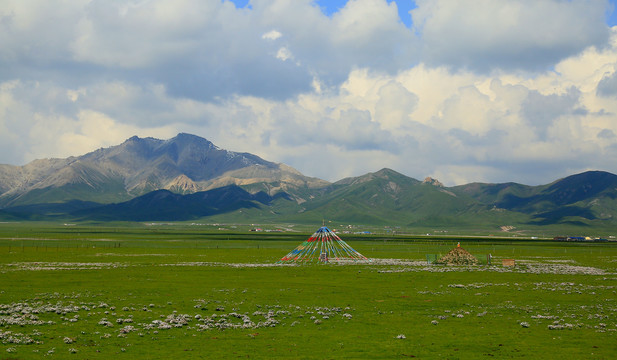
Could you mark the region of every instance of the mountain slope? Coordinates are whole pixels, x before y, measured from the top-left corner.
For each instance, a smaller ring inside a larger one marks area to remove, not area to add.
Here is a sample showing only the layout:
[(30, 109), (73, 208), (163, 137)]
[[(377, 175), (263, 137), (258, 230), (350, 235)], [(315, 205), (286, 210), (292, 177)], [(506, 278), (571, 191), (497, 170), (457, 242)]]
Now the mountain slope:
[(574, 175), (542, 186), (528, 186), (517, 184), (472, 184), (450, 188), (445, 187), (435, 179), (428, 178), (422, 182), (388, 169), (383, 169), (377, 172), (342, 180), (320, 189), (306, 190), (304, 201), (283, 191), (284, 186), (279, 186), (275, 196), (270, 195), (272, 183), (253, 183), (249, 191), (236, 185), (229, 185), (204, 192), (182, 195), (165, 190), (157, 190), (125, 202), (107, 205), (78, 201), (66, 203), (27, 205), (3, 209), (0, 214), (3, 219), (50, 219), (68, 217), (74, 220), (129, 220), (133, 221), (160, 220), (192, 220), (206, 217), (215, 221), (319, 223), (323, 220), (354, 224), (367, 224), (400, 225), (424, 228), (508, 229), (542, 225), (559, 226), (560, 229), (585, 226), (614, 227), (617, 217), (617, 176), (602, 172), (592, 172)]
[(511, 183), (503, 184), (481, 184), (477, 183), (453, 187), (453, 192), (466, 194), (483, 204), (497, 208), (527, 214), (533, 218), (529, 223), (541, 225), (564, 223), (591, 224), (588, 222), (594, 220), (615, 221), (617, 217), (617, 175), (600, 171), (589, 171), (563, 178), (546, 185), (534, 186), (529, 186)]
[(473, 213), (484, 210), (483, 206), (478, 207), (475, 201), (467, 196), (459, 196), (453, 193), (439, 183), (428, 180), (424, 182), (405, 176), (390, 169), (383, 169), (377, 172), (358, 177), (343, 179), (322, 190), (321, 194), (308, 204), (304, 204), (304, 211), (301, 216), (316, 218), (338, 219), (349, 222), (358, 221), (377, 224), (395, 223), (409, 225), (426, 225), (438, 223), (445, 221), (458, 222), (457, 218), (466, 213)]
[(0, 207), (79, 200), (107, 203), (124, 201), (155, 190), (166, 189), (179, 193), (191, 193), (233, 184), (245, 185), (274, 183), (269, 193), (285, 190), (292, 192), (297, 189), (300, 194), (311, 188), (326, 186), (328, 182), (319, 179), (307, 177), (288, 166), (267, 161), (248, 153), (239, 153), (220, 149), (206, 139), (191, 134), (180, 134), (169, 140), (133, 137), (119, 145), (95, 151), (82, 156), (59, 159), (36, 160), (22, 167), (0, 165)]
[(187, 134), (179, 134), (170, 140), (132, 137), (119, 145), (75, 157), (37, 160), (23, 166), (0, 165), (0, 218), (5, 219), (58, 219), (175, 220), (186, 220), (206, 217), (231, 221), (263, 221), (320, 222), (324, 219), (346, 223), (385, 224), (421, 227), (452, 227), (507, 228), (538, 225), (571, 226), (617, 226), (617, 175), (600, 171), (591, 171), (566, 177), (545, 185), (531, 186), (514, 183), (492, 184), (475, 183), (448, 188), (435, 179), (416, 180), (389, 169), (341, 180), (334, 183), (305, 176), (289, 166), (269, 162), (249, 153), (238, 153), (220, 149), (206, 139)]
[(229, 212), (239, 209), (245, 209), (267, 207), (274, 199), (286, 196), (282, 194), (273, 197), (263, 192), (252, 194), (235, 185), (224, 187), (187, 195), (176, 194), (166, 190), (158, 190), (122, 203), (105, 205), (88, 209), (75, 211), (71, 214), (78, 218), (92, 220), (152, 221), (173, 221), (190, 220)]

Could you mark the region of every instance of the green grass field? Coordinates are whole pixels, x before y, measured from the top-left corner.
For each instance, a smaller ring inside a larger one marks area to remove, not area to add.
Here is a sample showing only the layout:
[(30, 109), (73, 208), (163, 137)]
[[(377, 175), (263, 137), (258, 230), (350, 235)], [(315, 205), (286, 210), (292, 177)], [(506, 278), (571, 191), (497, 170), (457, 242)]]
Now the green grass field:
[[(269, 358), (420, 358), (433, 359), (504, 358), (565, 359), (576, 358), (613, 359), (617, 354), (617, 243), (559, 243), (550, 241), (496, 238), (365, 235), (341, 235), (350, 245), (374, 261), (368, 264), (336, 265), (272, 266), (275, 262), (309, 236), (315, 228), (299, 227), (281, 233), (249, 232), (250, 227), (121, 224), (68, 226), (38, 223), (0, 224), (0, 359), (25, 359), (46, 357), (66, 359)], [(427, 266), (426, 254), (445, 254), (459, 242), (483, 263), (477, 267)], [(516, 259), (515, 268), (501, 266), (502, 259)], [(486, 254), (493, 255), (492, 266), (486, 266)]]

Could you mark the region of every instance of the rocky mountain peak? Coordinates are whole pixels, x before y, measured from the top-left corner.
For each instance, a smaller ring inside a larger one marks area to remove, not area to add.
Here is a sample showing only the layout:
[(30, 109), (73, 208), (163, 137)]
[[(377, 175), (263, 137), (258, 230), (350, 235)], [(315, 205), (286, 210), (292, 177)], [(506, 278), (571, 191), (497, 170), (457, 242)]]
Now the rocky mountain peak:
[(0, 166), (0, 207), (16, 204), (26, 204), (45, 201), (49, 198), (54, 201), (77, 200), (97, 201), (106, 203), (129, 199), (158, 189), (168, 189), (178, 193), (192, 193), (211, 188), (216, 183), (249, 185), (255, 183), (282, 182), (289, 186), (306, 187), (327, 186), (327, 182), (306, 177), (294, 169), (267, 161), (253, 154), (229, 151), (218, 147), (206, 139), (192, 134), (181, 133), (168, 140), (133, 136), (118, 145), (100, 149), (84, 155), (63, 159), (35, 161), (24, 167)]
[(192, 193), (197, 192), (201, 190), (198, 184), (196, 184), (193, 180), (186, 176), (187, 175), (182, 174), (177, 177), (169, 182), (164, 188), (173, 192), (185, 194), (186, 193)]
[(435, 179), (431, 177), (426, 177), (423, 181), (422, 183), (424, 184), (428, 184), (439, 187), (444, 187), (443, 183), (442, 183), (436, 179)]
[(220, 150), (218, 147), (208, 140), (204, 138), (200, 137), (196, 135), (185, 133), (180, 133), (173, 138), (166, 141), (166, 142), (171, 143), (175, 143), (186, 146), (191, 145), (199, 146), (204, 149), (213, 150)]

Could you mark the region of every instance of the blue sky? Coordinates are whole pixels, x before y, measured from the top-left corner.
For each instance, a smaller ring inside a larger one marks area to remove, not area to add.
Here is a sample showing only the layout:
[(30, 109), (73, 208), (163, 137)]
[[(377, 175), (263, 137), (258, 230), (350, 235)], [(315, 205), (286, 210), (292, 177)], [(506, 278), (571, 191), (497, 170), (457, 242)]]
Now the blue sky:
[(610, 11), (609, 12), (607, 20), (607, 24), (610, 26), (616, 26), (617, 24), (617, 1), (615, 0), (611, 0), (612, 10)]
[[(396, 2), (400, 19), (407, 27), (411, 27), (411, 18), (409, 11), (416, 7), (414, 0), (390, 0), (387, 2)], [(337, 12), (345, 6), (348, 0), (316, 0), (315, 2), (322, 10), (324, 14), (329, 16)], [(230, 0), (239, 8), (250, 6), (250, 0)]]
[[(394, 2), (397, 4), (400, 20), (409, 27), (411, 26), (411, 16), (409, 15), (409, 11), (416, 7), (415, 1), (411, 0), (389, 0), (389, 2)], [(335, 12), (344, 7), (348, 0), (317, 0), (316, 3), (323, 8), (325, 14), (330, 15)], [(606, 21), (609, 26), (613, 26), (617, 25), (617, 12), (616, 8), (617, 0), (610, 0), (614, 10), (608, 12)], [(243, 7), (248, 4), (248, 0), (235, 0), (234, 2), (240, 6)]]
[[(409, 15), (409, 11), (416, 7), (415, 1), (411, 0), (390, 0), (387, 2), (395, 2), (397, 5), (399, 16), (401, 20), (407, 27), (411, 27), (411, 16)], [(326, 15), (331, 15), (344, 7), (348, 0), (315, 0), (316, 4), (321, 7)], [(609, 26), (613, 26), (617, 25), (617, 13), (616, 8), (617, 0), (610, 0), (614, 10), (608, 12), (606, 21)], [(249, 5), (249, 0), (232, 0), (238, 7), (242, 8)]]
[[(388, 2), (395, 2), (397, 5), (399, 16), (401, 20), (407, 27), (411, 27), (411, 17), (409, 11), (413, 8), (415, 8), (415, 2), (411, 0), (392, 0)], [(319, 0), (315, 2), (323, 9), (325, 14), (330, 15), (338, 11), (346, 5), (347, 1), (345, 0)]]
[(250, 152), (272, 161), (285, 163), (308, 175), (334, 181), (388, 167), (415, 178), (434, 177), (446, 184), (514, 181), (527, 184), (543, 184), (567, 175), (593, 169), (617, 173), (617, 35), (616, 0), (356, 0), (352, 1), (298, 0), (119, 0), (37, 0), (25, 1), (8, 0), (0, 10), (0, 164), (22, 165), (39, 158), (71, 156), (118, 144), (132, 136), (170, 138), (181, 132), (197, 134), (228, 150)]

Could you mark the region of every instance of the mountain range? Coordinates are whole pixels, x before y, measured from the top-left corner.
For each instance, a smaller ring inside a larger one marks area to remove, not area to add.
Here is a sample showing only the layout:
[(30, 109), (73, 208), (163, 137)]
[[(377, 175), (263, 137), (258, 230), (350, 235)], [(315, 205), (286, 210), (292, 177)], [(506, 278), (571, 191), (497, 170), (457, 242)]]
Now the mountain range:
[(310, 189), (326, 186), (328, 182), (319, 179), (307, 177), (291, 167), (267, 161), (248, 153), (239, 153), (220, 149), (206, 139), (191, 134), (179, 134), (174, 138), (166, 140), (132, 137), (120, 145), (98, 150), (81, 156), (64, 159), (50, 159), (36, 160), (24, 166), (0, 165), (0, 207), (61, 202), (69, 200), (79, 200), (106, 203), (126, 201), (155, 190), (166, 189), (178, 194), (186, 194), (213, 189), (232, 184), (241, 185), (268, 184), (267, 190), (272, 193), (289, 188)]
[(286, 222), (313, 223), (328, 219), (342, 223), (404, 226), (424, 228), (468, 228), (509, 230), (524, 227), (611, 228), (617, 223), (617, 175), (601, 171), (590, 171), (566, 177), (545, 185), (531, 186), (514, 183), (474, 183), (447, 188), (436, 179), (416, 180), (390, 169), (331, 182), (307, 176), (284, 164), (270, 162), (250, 153), (238, 153), (219, 148), (206, 139), (191, 134), (179, 134), (170, 140), (133, 137), (121, 144), (76, 157), (36, 160), (24, 166), (0, 165), (0, 220), (46, 220), (59, 219), (105, 221), (176, 221), (206, 219), (214, 221), (249, 222)]

